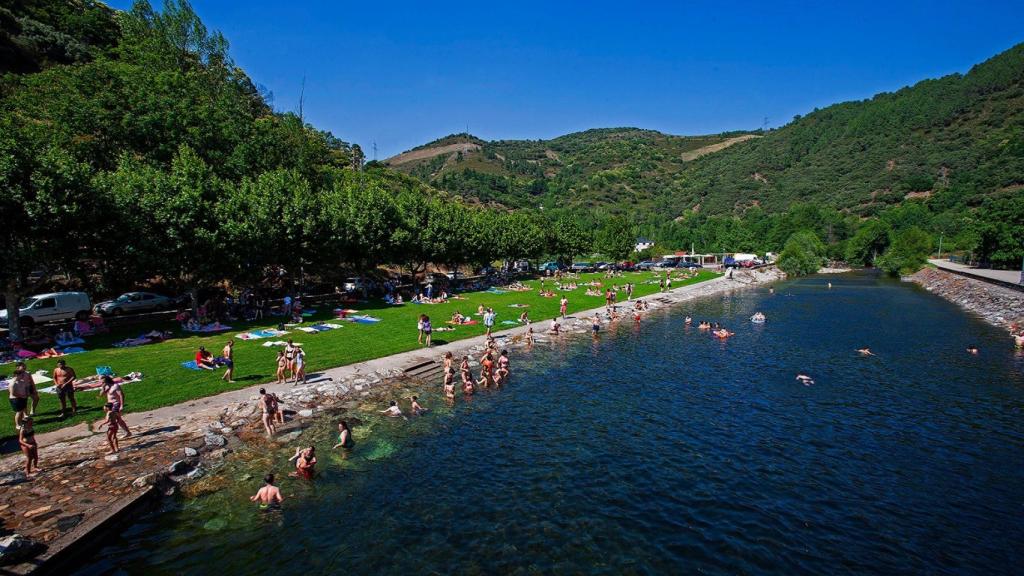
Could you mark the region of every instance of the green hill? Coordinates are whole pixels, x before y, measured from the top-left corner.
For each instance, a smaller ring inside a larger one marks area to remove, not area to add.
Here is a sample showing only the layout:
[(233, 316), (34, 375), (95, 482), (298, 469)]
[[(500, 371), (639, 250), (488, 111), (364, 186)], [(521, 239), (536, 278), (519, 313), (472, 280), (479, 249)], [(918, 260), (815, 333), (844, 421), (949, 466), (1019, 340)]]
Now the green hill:
[(966, 75), (955, 74), (856, 102), (846, 102), (815, 111), (773, 131), (685, 137), (632, 128), (590, 130), (545, 141), (485, 141), (467, 134), (452, 135), (388, 160), (389, 165), (459, 195), (516, 207), (581, 208), (611, 213), (633, 213), (648, 221), (675, 219), (686, 214), (743, 214), (748, 207), (759, 206), (769, 213), (780, 212), (797, 203), (809, 202), (865, 217), (911, 198), (950, 197), (977, 206), (984, 198), (1012, 194), (1024, 188), (1024, 43), (972, 68)]
[(388, 159), (385, 163), (395, 169), (411, 174), (440, 188), (466, 197), (513, 206), (576, 208), (600, 207), (615, 214), (633, 208), (664, 212), (663, 199), (679, 192), (676, 177), (694, 158), (698, 158), (706, 151), (713, 151), (753, 137), (745, 134), (729, 134), (689, 137), (667, 135), (656, 131), (633, 128), (592, 129), (547, 140), (508, 140), (488, 142), (468, 134), (451, 135)]

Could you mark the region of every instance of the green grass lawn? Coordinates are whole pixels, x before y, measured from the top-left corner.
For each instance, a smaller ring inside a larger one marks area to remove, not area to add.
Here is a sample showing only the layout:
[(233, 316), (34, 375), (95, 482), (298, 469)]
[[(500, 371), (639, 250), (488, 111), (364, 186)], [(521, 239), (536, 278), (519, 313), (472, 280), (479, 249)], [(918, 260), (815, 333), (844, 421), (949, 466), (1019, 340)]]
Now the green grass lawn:
[[(62, 357), (81, 376), (94, 375), (96, 366), (111, 366), (117, 375), (142, 371), (143, 381), (124, 385), (128, 412), (144, 411), (274, 380), (278, 347), (262, 347), (267, 340), (235, 341), (235, 385), (221, 381), (223, 371), (194, 371), (183, 368), (180, 363), (193, 359), (198, 346), (204, 346), (217, 357), (227, 340), (243, 331), (276, 326), (280, 319), (272, 317), (255, 323), (231, 322), (233, 330), (213, 335), (185, 335), (161, 343), (132, 348), (113, 348), (111, 343), (158, 328), (184, 334), (173, 322), (120, 329), (113, 334), (88, 338), (84, 347), (89, 351)], [(302, 344), (306, 353), (307, 373), (381, 357), (418, 348), (416, 324), (420, 313), (428, 314), (435, 328), (444, 326), (456, 310), (472, 316), (480, 304), (493, 308), (497, 314), (495, 332), (514, 327), (500, 324), (504, 320), (517, 320), (523, 309), (509, 308), (509, 304), (527, 304), (531, 321), (549, 320), (557, 315), (560, 297), (546, 298), (538, 295), (539, 280), (524, 282), (533, 291), (498, 294), (483, 292), (464, 293), (465, 300), (452, 300), (445, 304), (388, 306), (379, 300), (347, 306), (381, 319), (377, 324), (338, 322), (343, 328), (317, 334), (307, 334), (293, 329), (289, 335), (274, 339), (285, 340), (290, 337)], [(43, 393), (35, 419), (35, 430), (42, 432), (101, 418), (103, 401), (96, 391), (83, 391), (76, 394), (79, 407), (78, 416), (60, 419), (58, 397), (53, 394)], [(610, 284), (635, 283), (634, 299), (658, 292), (658, 284), (644, 283), (657, 277), (652, 272), (638, 272), (607, 280), (600, 274), (583, 274), (579, 282), (597, 280)], [(486, 330), (482, 324), (459, 326), (452, 332), (434, 332), (434, 345), (481, 335)], [(586, 287), (580, 286), (576, 291), (567, 292), (570, 313), (604, 305), (604, 297), (584, 295)], [(0, 419), (0, 437), (7, 438), (15, 435), (12, 411)], [(57, 359), (29, 360), (26, 365), (31, 372), (41, 369), (53, 372)], [(334, 319), (333, 307), (319, 309), (305, 324)], [(700, 282), (718, 275), (702, 270), (699, 276), (686, 280), (673, 280), (673, 287)], [(0, 368), (0, 374), (9, 374), (13, 369), (13, 363)]]

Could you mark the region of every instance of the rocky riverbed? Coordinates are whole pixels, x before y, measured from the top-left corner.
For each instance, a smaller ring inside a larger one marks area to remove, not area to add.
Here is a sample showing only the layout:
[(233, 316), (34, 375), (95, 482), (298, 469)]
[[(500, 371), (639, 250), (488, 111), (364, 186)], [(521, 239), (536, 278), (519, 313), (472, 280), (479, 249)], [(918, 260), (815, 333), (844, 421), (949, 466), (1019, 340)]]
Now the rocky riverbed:
[(926, 268), (905, 279), (920, 284), (924, 288), (978, 315), (994, 325), (1011, 329), (1024, 326), (1024, 292), (1019, 291), (932, 268)]
[[(369, 402), (382, 402), (390, 395), (440, 381), (436, 371), (418, 369), (413, 376), (406, 368), (440, 361), (443, 352), (472, 355), (483, 350), (483, 337), (460, 341), (427, 351), (419, 350), (313, 374), (306, 385), (264, 385), (280, 397), (288, 420), (273, 440), (265, 438), (257, 405), (259, 386), (148, 413), (128, 415), (135, 436), (122, 441), (120, 454), (105, 456), (105, 434), (91, 432), (83, 438), (48, 444), (40, 434), (40, 461), (44, 471), (29, 479), (22, 473), (23, 459), (19, 453), (0, 460), (0, 518), (13, 544), (7, 549), (0, 539), (0, 564), (14, 564), (39, 553), (33, 562), (14, 565), (14, 573), (30, 573), (40, 563), (81, 539), (115, 513), (147, 495), (184, 493), (187, 497), (217, 489), (226, 480), (215, 472), (233, 457), (244, 458), (295, 443), (317, 417), (339, 417)], [(784, 276), (773, 267), (749, 271), (737, 271), (732, 279), (720, 278), (646, 297), (651, 313), (683, 301), (780, 280)], [(594, 311), (576, 313), (564, 322), (561, 336), (547, 335), (548, 323), (533, 324), (538, 346), (555, 339), (577, 337), (590, 331)], [(500, 347), (514, 350), (524, 346), (525, 326), (503, 332), (497, 338)], [(609, 320), (602, 315), (602, 322), (631, 321), (626, 313), (618, 320)]]

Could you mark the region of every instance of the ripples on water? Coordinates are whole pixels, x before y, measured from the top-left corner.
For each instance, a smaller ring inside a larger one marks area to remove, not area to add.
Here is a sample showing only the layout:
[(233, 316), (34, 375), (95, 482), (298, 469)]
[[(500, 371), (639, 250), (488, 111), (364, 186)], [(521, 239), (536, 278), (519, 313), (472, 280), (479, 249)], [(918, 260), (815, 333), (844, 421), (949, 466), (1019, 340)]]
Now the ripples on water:
[[(83, 573), (327, 574), (688, 573), (862, 574), (921, 573), (979, 574), (1020, 572), (1024, 527), (1024, 423), (1024, 358), (1014, 353), (1006, 335), (919, 289), (864, 274), (786, 282), (772, 296), (762, 289), (706, 299), (648, 317), (637, 327), (628, 322), (592, 341), (588, 337), (513, 355), (515, 375), (510, 387), (446, 407), (436, 391), (423, 394), (435, 413), (407, 422), (372, 419), (357, 431), (358, 447), (350, 459), (328, 454), (330, 422), (318, 424), (321, 475), (312, 483), (281, 479), (287, 499), (281, 512), (258, 514), (246, 500), (259, 486), (258, 480), (237, 481), (246, 472), (258, 477), (274, 462), (281, 477), (290, 446), (260, 462), (225, 471), (236, 481), (212, 495), (172, 505), (126, 531), (83, 569)], [(682, 324), (684, 314), (723, 323), (738, 334), (725, 343)], [(758, 309), (768, 314), (768, 324), (754, 325), (745, 320)], [(793, 380), (799, 370), (815, 377), (809, 388)], [(869, 345), (878, 358), (860, 358), (854, 349)], [(982, 348), (977, 358), (964, 353), (970, 343)]]

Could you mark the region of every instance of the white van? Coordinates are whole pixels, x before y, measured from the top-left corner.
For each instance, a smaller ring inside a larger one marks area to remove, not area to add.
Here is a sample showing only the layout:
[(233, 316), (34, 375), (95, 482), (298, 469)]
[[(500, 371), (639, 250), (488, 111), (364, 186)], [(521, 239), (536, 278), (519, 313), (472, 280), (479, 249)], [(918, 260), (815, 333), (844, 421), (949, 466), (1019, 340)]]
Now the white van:
[[(91, 308), (90, 301), (88, 295), (82, 292), (59, 292), (36, 295), (25, 298), (19, 305), (19, 315), (22, 326), (30, 326), (34, 324), (70, 320), (87, 317)], [(0, 324), (6, 325), (8, 321), (6, 309), (0, 311)]]

